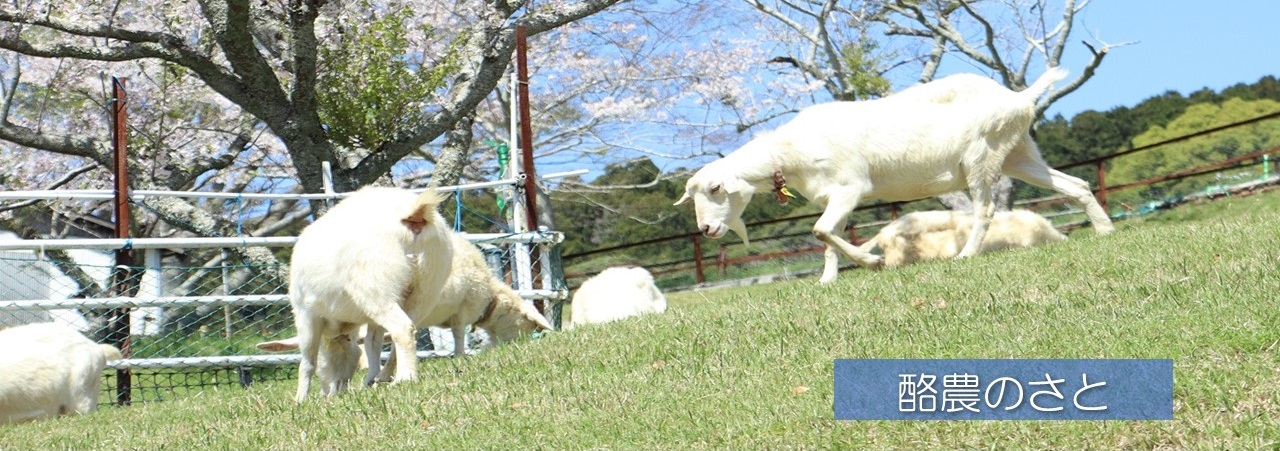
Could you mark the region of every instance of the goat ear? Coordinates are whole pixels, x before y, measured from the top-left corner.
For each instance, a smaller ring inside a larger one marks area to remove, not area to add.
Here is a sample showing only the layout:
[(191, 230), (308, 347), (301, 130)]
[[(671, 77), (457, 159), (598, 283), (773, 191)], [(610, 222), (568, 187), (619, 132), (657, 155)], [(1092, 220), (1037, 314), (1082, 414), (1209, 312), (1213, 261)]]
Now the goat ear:
[(726, 193), (740, 193), (749, 197), (750, 195), (754, 194), (754, 187), (750, 184), (740, 178), (735, 177), (725, 181), (723, 185)]
[(673, 205), (674, 205), (678, 206), (687, 201), (691, 198), (688, 193), (687, 190), (680, 199), (676, 201)]
[(530, 314), (530, 319), (534, 321), (536, 325), (535, 331), (540, 332), (551, 331), (555, 330), (553, 326), (545, 319), (545, 317), (535, 311)]
[(297, 337), (292, 337), (287, 339), (281, 340), (258, 343), (255, 348), (270, 352), (284, 352), (298, 349), (299, 345)]

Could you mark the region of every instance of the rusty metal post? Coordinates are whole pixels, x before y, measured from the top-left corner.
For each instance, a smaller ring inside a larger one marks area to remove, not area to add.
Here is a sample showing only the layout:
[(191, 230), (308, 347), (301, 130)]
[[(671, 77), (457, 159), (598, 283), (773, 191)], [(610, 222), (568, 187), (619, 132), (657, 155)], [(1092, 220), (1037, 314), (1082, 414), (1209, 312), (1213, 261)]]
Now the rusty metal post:
[[(127, 156), (127, 94), (125, 90), (126, 79), (112, 77), (112, 98), (110, 103), (112, 122), (112, 139), (115, 180), (114, 186), (115, 238), (126, 239), (130, 237), (129, 228), (130, 224), (129, 187)], [(126, 306), (114, 309), (109, 319), (106, 340), (119, 348), (125, 358), (131, 357), (130, 322), (130, 308)], [(116, 263), (112, 279), (112, 295), (116, 297), (128, 296), (133, 264), (133, 250), (127, 246), (116, 251), (115, 259)], [(131, 372), (128, 368), (117, 370), (116, 402), (120, 405), (131, 405)]]
[(1098, 183), (1098, 192), (1097, 199), (1104, 212), (1107, 210), (1107, 188), (1105, 180), (1105, 160), (1101, 160), (1096, 163), (1096, 167)]
[(526, 216), (527, 230), (532, 231), (538, 230), (537, 217), (535, 174), (533, 161), (531, 119), (528, 88), (529, 82), (527, 59), (527, 32), (525, 26), (519, 25), (516, 30), (517, 83), (519, 112), (520, 138), (520, 148), (522, 152), (522, 168), (524, 176), (524, 194), (526, 206)]
[[(527, 54), (527, 31), (525, 26), (519, 25), (516, 30), (517, 103), (519, 119), (519, 148), (521, 152), (521, 161), (524, 190), (524, 197), (526, 230), (531, 232), (539, 230), (538, 223), (536, 175), (533, 161), (531, 117), (528, 86), (529, 82)], [(537, 246), (531, 246), (529, 250), (530, 256), (530, 274), (542, 272), (540, 252)], [(546, 311), (546, 301), (539, 299), (534, 302), (536, 309), (545, 315)], [(541, 279), (535, 277), (532, 281), (535, 288), (539, 287)]]
[(702, 256), (701, 235), (697, 233), (693, 234), (695, 271), (695, 283), (701, 284), (705, 282), (703, 262), (702, 261)]

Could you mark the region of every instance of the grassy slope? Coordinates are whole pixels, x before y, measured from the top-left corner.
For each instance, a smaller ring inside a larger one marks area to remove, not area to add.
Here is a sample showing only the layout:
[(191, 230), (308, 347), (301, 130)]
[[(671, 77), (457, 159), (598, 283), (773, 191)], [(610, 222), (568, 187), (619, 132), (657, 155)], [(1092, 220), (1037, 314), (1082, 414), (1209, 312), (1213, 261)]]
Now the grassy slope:
[[(1117, 234), (1099, 238), (1084, 230), (1059, 245), (957, 261), (932, 262), (885, 272), (845, 271), (834, 285), (820, 287), (811, 279), (729, 290), (674, 294), (668, 314), (555, 334), (464, 359), (423, 362), (420, 383), (360, 391), (295, 407), (292, 382), (260, 384), (249, 390), (226, 388), (175, 401), (99, 411), (91, 415), (0, 428), (0, 448), (189, 449), (571, 449), (998, 448), (1255, 449), (1280, 447), (1280, 258), (1280, 191), (1269, 194), (1221, 201), (1120, 224)], [(838, 358), (1173, 358), (1175, 362), (1175, 421), (1147, 422), (839, 422), (832, 420), (832, 360)]]

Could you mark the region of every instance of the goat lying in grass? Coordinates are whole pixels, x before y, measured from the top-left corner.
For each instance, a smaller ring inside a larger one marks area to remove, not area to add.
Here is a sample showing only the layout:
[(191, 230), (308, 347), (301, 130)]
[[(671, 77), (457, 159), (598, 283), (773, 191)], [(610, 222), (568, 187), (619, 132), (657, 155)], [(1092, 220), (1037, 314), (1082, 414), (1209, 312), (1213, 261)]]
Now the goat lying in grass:
[[(452, 255), (449, 276), (441, 290), (432, 291), (431, 280), (416, 278), (412, 280), (404, 300), (400, 304), (416, 327), (438, 326), (451, 328), (454, 339), (454, 356), (464, 356), (466, 348), (465, 329), (470, 325), (485, 330), (495, 344), (505, 343), (538, 331), (553, 330), (552, 326), (531, 304), (523, 299), (504, 282), (494, 277), (478, 249), (461, 235), (450, 232)], [(318, 364), (322, 382), (332, 378), (339, 378), (334, 383), (345, 387), (360, 366), (372, 369), (365, 381), (394, 382), (393, 373), (397, 371), (398, 347), (380, 371), (381, 341), (370, 341), (368, 337), (382, 334), (375, 327), (365, 334), (363, 349), (354, 349), (358, 342), (345, 335), (340, 335), (332, 345), (348, 348), (339, 355), (346, 358), (335, 358), (322, 354)], [(281, 340), (259, 343), (257, 348), (275, 352), (298, 349), (298, 341), (295, 336)], [(370, 356), (362, 366), (353, 356)], [(352, 333), (361, 325), (350, 325)]]
[(675, 204), (693, 199), (700, 232), (715, 239), (732, 230), (748, 243), (742, 212), (756, 190), (777, 191), (780, 201), (790, 188), (825, 208), (812, 230), (827, 246), (821, 283), (831, 283), (838, 275), (838, 251), (862, 266), (879, 266), (880, 258), (854, 246), (840, 236), (848, 216), (865, 196), (891, 201), (915, 200), (967, 188), (974, 202), (975, 225), (957, 258), (976, 255), (994, 212), (991, 187), (1001, 173), (1066, 195), (1082, 205), (1097, 233), (1107, 234), (1115, 229), (1085, 182), (1047, 166), (1029, 134), (1037, 98), (1067, 74), (1064, 69), (1052, 68), (1025, 91), (1014, 92), (985, 77), (962, 74), (939, 79), (878, 100), (855, 102), (834, 102), (808, 107), (774, 132), (761, 135), (729, 155), (702, 168), (687, 181), (686, 192)]
[[(925, 260), (955, 257), (959, 253), (974, 224), (974, 217), (969, 213), (954, 211), (925, 211), (907, 214), (887, 225), (875, 236), (859, 247), (864, 251), (869, 252), (878, 247), (883, 251), (883, 266), (893, 267)], [(1027, 247), (1067, 240), (1066, 236), (1055, 229), (1047, 219), (1026, 209), (995, 213), (988, 231), (983, 240), (979, 252), (986, 253), (1013, 248)]]
[(665, 297), (655, 284), (652, 276), (645, 268), (635, 267), (610, 267), (582, 283), (573, 295), (570, 320), (565, 325), (566, 330), (583, 324), (604, 323), (637, 315), (666, 312), (667, 304)]
[[(290, 295), (302, 358), (299, 368), (298, 403), (305, 399), (319, 360), (326, 362), (324, 370), (341, 372), (321, 375), (321, 394), (332, 395), (346, 389), (359, 357), (355, 336), (361, 323), (370, 325), (365, 342), (366, 349), (380, 345), (383, 330), (389, 331), (396, 350), (412, 363), (396, 368), (394, 383), (416, 380), (416, 326), (401, 304), (410, 287), (429, 296), (437, 296), (448, 277), (453, 259), (452, 233), (436, 209), (443, 197), (433, 189), (417, 195), (405, 190), (389, 188), (365, 188), (339, 203), (302, 231), (293, 250), (291, 261)], [(376, 371), (376, 353), (369, 353), (370, 368)], [(371, 384), (376, 372), (371, 370), (365, 382)]]
[(0, 423), (11, 423), (45, 418), (74, 413), (83, 414), (97, 409), (102, 372), (107, 362), (121, 359), (121, 352), (113, 346), (93, 342), (71, 327), (53, 323), (36, 323), (13, 327), (0, 331)]

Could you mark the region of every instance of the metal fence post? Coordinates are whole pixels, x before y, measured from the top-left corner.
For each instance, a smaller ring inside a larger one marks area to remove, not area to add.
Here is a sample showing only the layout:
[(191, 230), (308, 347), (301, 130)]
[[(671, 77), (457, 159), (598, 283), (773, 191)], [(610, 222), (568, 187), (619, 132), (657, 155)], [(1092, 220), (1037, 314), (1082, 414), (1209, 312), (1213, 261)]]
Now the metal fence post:
[(1107, 208), (1107, 189), (1105, 179), (1105, 160), (1101, 160), (1096, 163), (1096, 170), (1098, 182), (1098, 191), (1097, 200), (1105, 212)]
[[(130, 239), (129, 226), (130, 213), (129, 198), (129, 183), (127, 169), (127, 122), (126, 111), (127, 95), (125, 89), (126, 79), (112, 77), (112, 98), (110, 104), (112, 120), (112, 137), (115, 178), (114, 188), (115, 238)], [(131, 358), (130, 319), (130, 307), (125, 306), (113, 309), (107, 326), (106, 341), (120, 349), (124, 358)], [(133, 258), (131, 246), (127, 245), (116, 250), (115, 265), (112, 276), (112, 295), (118, 297), (131, 296), (129, 285), (133, 284), (132, 275)], [(131, 371), (127, 368), (117, 370), (116, 402), (120, 405), (131, 405)]]

